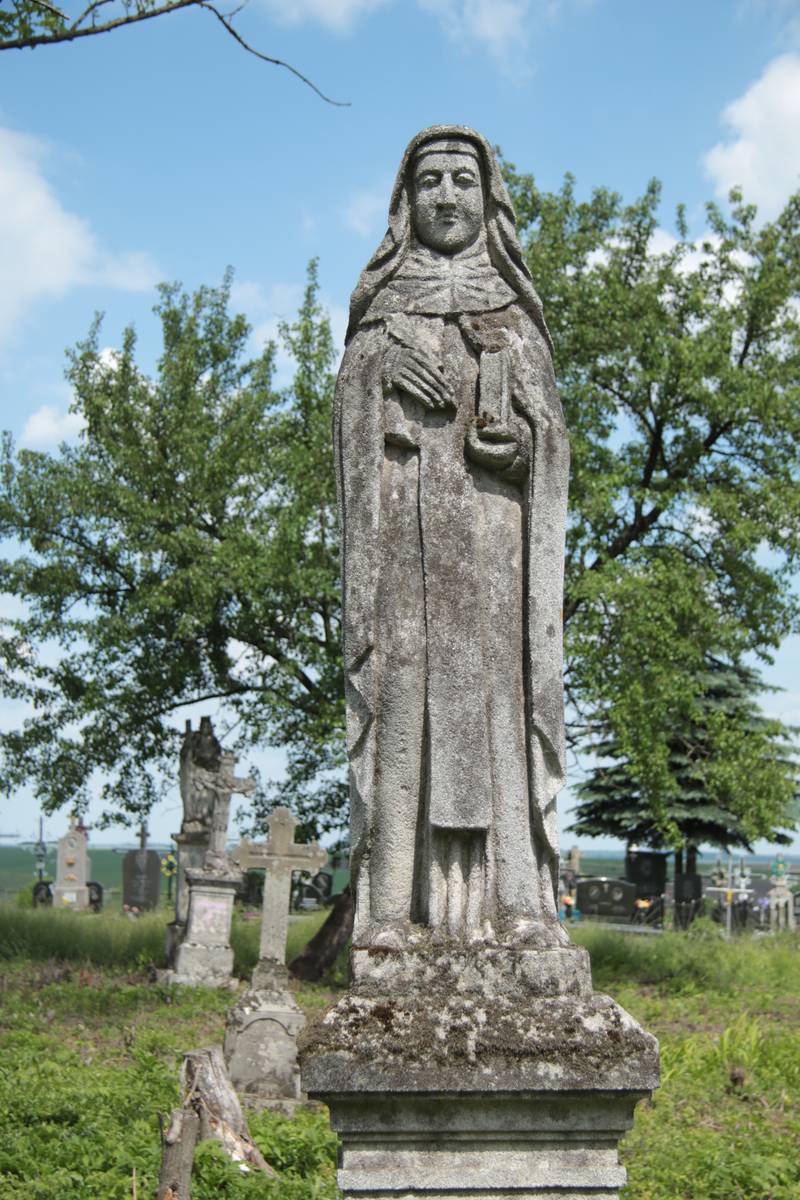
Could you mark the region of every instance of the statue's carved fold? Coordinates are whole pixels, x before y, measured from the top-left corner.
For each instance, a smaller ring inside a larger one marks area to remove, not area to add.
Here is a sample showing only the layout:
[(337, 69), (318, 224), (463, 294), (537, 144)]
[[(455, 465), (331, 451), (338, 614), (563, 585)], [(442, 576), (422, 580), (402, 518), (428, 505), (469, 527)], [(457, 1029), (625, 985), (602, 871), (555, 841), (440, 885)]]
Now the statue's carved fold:
[(334, 422), (343, 546), (344, 630), (353, 867), (357, 896), (355, 944), (399, 947), (415, 940), (424, 926), (437, 938), (538, 946), (564, 944), (553, 895), (558, 862), (555, 797), (563, 783), (562, 594), (569, 448), (555, 385), (549, 335), (516, 235), (512, 207), (494, 153), (481, 135), (460, 126), (436, 126), (414, 137), (403, 158), (391, 200), (388, 232), (362, 275), (352, 298), (347, 345), (337, 384)]

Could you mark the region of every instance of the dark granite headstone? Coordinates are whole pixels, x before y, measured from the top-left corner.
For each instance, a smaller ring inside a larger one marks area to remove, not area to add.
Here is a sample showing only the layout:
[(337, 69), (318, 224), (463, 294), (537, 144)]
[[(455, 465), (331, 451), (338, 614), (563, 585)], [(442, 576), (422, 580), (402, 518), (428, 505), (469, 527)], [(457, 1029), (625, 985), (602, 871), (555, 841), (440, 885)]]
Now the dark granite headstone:
[(699, 874), (676, 874), (674, 881), (674, 897), (675, 903), (699, 902), (703, 895), (703, 877)]
[(123, 905), (143, 911), (156, 908), (159, 902), (161, 875), (161, 867), (160, 856), (154, 849), (141, 849), (128, 851), (123, 859)]
[(636, 885), (636, 894), (638, 899), (652, 899), (662, 896), (666, 888), (667, 856), (664, 852), (635, 850), (627, 852), (625, 860), (625, 878)]
[(598, 877), (579, 880), (576, 889), (576, 906), (582, 915), (599, 917), (621, 921), (629, 921), (633, 913), (636, 896), (636, 885), (626, 880)]

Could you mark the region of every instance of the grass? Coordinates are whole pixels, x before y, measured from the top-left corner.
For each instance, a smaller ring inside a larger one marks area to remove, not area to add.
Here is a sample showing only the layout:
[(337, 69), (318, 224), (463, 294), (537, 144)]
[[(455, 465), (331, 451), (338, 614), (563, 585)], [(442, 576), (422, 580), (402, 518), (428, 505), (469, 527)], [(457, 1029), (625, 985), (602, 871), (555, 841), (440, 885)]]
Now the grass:
[[(0, 960), (15, 961), (84, 963), (99, 966), (165, 966), (164, 950), (166, 925), (172, 914), (166, 911), (144, 914), (135, 921), (120, 913), (105, 911), (101, 914), (47, 909), (27, 909), (0, 904)], [(261, 921), (236, 914), (232, 925), (231, 944), (234, 950), (234, 972), (240, 979), (250, 976), (258, 957)], [(325, 920), (328, 912), (322, 911), (291, 919), (287, 939), (287, 961), (294, 957)]]
[[(117, 917), (62, 913), (24, 913), (0, 908), (0, 946), (11, 931), (16, 938), (0, 980), (0, 1196), (5, 1200), (131, 1200), (134, 1168), (140, 1198), (154, 1194), (159, 1158), (158, 1114), (178, 1103), (178, 1071), (184, 1050), (220, 1042), (230, 995), (198, 989), (177, 989), (150, 982), (142, 967), (154, 946), (161, 951), (164, 919), (153, 915), (133, 922)], [(641, 1104), (620, 1152), (630, 1175), (623, 1200), (799, 1200), (800, 1192), (800, 941), (797, 937), (721, 940), (715, 930), (701, 924), (693, 935), (625, 936), (583, 923), (573, 935), (590, 949), (596, 987), (609, 992), (661, 1040), (663, 1084), (651, 1103)], [(325, 1115), (306, 1111), (292, 1121), (269, 1114), (252, 1116), (251, 1130), (267, 1160), (279, 1171), (278, 1181), (244, 1177), (209, 1143), (199, 1151), (193, 1188), (194, 1200), (335, 1200), (335, 1144)], [(241, 970), (257, 953), (258, 922), (237, 919), (233, 930)], [(296, 995), (306, 1012), (318, 1012), (336, 996), (331, 984), (303, 987)], [(324, 913), (290, 923), (290, 957), (315, 930)], [(60, 954), (47, 961), (51, 937), (38, 922), (43, 917), (59, 923)]]

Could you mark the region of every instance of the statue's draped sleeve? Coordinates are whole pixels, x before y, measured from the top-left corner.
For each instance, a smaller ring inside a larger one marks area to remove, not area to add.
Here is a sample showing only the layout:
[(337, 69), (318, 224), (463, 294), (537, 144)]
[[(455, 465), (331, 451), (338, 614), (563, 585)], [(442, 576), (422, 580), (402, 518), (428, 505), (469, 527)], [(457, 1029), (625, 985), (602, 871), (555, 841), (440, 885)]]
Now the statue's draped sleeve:
[[(525, 615), (527, 625), (525, 641), (526, 721), (530, 758), (531, 808), (535, 839), (544, 849), (550, 872), (557, 864), (555, 797), (564, 783), (565, 767), (562, 668), (563, 568), (569, 461), (568, 443), (548, 345), (532, 318), (517, 308), (514, 323), (520, 335), (513, 359), (513, 406), (531, 429), (531, 460), (523, 489), (526, 552)], [(376, 642), (376, 611), (381, 530), (381, 485), (384, 459), (385, 417), (382, 383), (383, 359), (389, 340), (381, 322), (358, 327), (348, 345), (338, 377), (334, 409), (334, 432), (342, 538), (343, 618), (353, 865), (356, 870), (368, 843), (375, 786), (375, 741), (381, 648)]]
[(351, 811), (351, 848), (354, 874), (362, 857), (369, 831), (374, 790), (378, 655), (375, 643), (375, 624), (380, 558), (380, 504), (384, 449), (384, 410), (381, 377), (385, 339), (380, 328), (374, 325), (358, 330), (348, 344), (338, 376), (334, 402), (334, 439), (341, 532), (341, 560), (343, 603), (343, 641)]
[(563, 572), (569, 476), (569, 443), (556, 383), (550, 349), (534, 322), (526, 314), (524, 335), (515, 366), (514, 405), (532, 427), (532, 460), (525, 489), (527, 532), (527, 585), (526, 589), (528, 708), (527, 721), (529, 736), (533, 822), (549, 852), (551, 873), (557, 882), (558, 844), (555, 799), (565, 782), (566, 772), (563, 682)]

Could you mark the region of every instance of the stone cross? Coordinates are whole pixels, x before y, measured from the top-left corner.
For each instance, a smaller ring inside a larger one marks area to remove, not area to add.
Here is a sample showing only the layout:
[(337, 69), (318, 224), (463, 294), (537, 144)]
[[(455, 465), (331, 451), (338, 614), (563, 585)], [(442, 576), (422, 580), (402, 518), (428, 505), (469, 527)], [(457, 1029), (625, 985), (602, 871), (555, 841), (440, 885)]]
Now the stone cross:
[(294, 843), (294, 830), (299, 822), (287, 808), (281, 807), (274, 810), (267, 819), (269, 833), (267, 843), (258, 843), (243, 838), (230, 856), (241, 869), (265, 868), (265, 880), (259, 957), (284, 964), (292, 872), (296, 870), (316, 872), (327, 862), (328, 854), (316, 841), (306, 844)]

